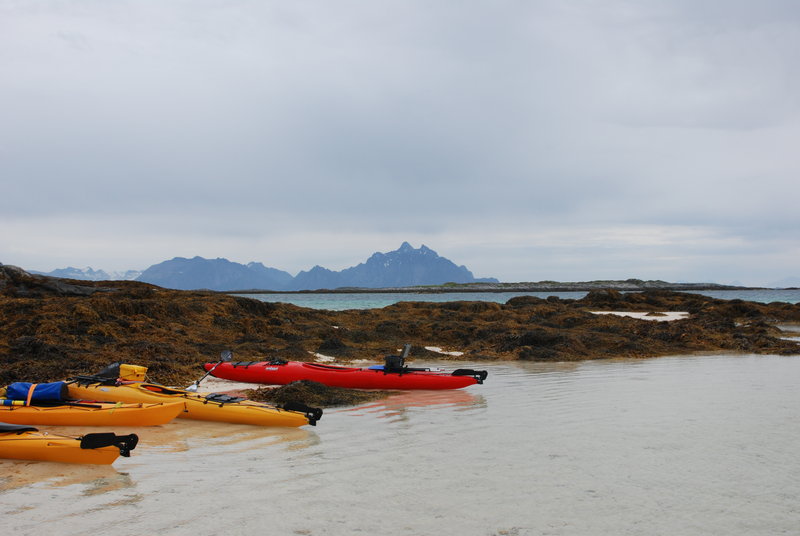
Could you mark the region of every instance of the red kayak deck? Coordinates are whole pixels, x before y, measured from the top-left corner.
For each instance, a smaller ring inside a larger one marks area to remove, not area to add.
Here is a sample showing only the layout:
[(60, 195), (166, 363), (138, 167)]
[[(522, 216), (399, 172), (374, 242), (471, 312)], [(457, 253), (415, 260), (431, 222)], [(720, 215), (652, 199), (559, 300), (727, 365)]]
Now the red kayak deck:
[[(422, 370), (404, 370), (400, 372), (387, 372), (381, 369), (346, 367), (342, 366), (292, 361), (279, 363), (278, 362), (233, 362), (221, 363), (213, 370), (212, 375), (219, 378), (244, 382), (283, 385), (296, 381), (307, 380), (334, 387), (375, 390), (392, 389), (406, 390), (411, 389), (435, 390), (446, 389), (457, 389), (480, 383), (486, 378), (486, 372), (461, 369), (451, 372), (445, 372)], [(207, 371), (214, 367), (214, 362), (203, 365)]]

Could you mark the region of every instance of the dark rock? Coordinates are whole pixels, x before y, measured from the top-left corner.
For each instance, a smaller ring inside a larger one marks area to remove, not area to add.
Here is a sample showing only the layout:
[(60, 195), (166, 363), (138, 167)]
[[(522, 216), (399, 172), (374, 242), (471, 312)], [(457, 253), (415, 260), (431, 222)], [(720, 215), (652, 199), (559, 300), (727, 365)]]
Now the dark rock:
[(321, 344), (317, 348), (317, 352), (319, 353), (336, 357), (345, 357), (351, 355), (351, 348), (336, 337), (328, 337), (323, 340)]
[(278, 404), (284, 404), (290, 402), (299, 402), (314, 407), (328, 407), (356, 405), (368, 401), (384, 398), (391, 394), (391, 391), (364, 391), (326, 386), (322, 384), (306, 380), (302, 380), (276, 388), (263, 388), (244, 391), (245, 395), (250, 399)]
[(109, 291), (113, 289), (86, 286), (70, 283), (66, 280), (45, 276), (31, 274), (18, 267), (7, 265), (0, 265), (0, 292), (10, 296), (23, 297), (36, 297), (46, 295), (75, 296), (88, 296), (100, 291)]

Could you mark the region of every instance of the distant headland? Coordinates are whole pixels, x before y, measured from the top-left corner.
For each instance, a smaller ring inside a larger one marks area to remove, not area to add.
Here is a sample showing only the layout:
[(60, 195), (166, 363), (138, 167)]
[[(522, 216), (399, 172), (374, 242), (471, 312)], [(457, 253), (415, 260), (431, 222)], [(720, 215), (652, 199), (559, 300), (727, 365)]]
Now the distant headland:
[(304, 293), (463, 293), (486, 292), (500, 293), (513, 292), (587, 292), (595, 290), (610, 289), (621, 291), (643, 291), (652, 290), (685, 291), (734, 290), (756, 290), (756, 287), (748, 287), (710, 283), (674, 283), (658, 280), (626, 279), (628, 280), (600, 280), (580, 282), (562, 282), (550, 281), (507, 283), (495, 282), (447, 283), (439, 285), (419, 285), (400, 287), (367, 288), (363, 287), (342, 287), (330, 289), (323, 289), (288, 291), (254, 290), (239, 291), (234, 293), (284, 293), (289, 294)]
[(416, 249), (406, 241), (396, 250), (384, 253), (376, 252), (362, 263), (339, 271), (333, 271), (318, 265), (294, 276), (283, 270), (266, 266), (262, 262), (239, 263), (223, 258), (209, 259), (197, 256), (192, 258), (176, 257), (151, 266), (143, 271), (130, 270), (111, 273), (90, 268), (64, 268), (48, 272), (30, 272), (36, 274), (67, 279), (93, 281), (134, 280), (176, 290), (204, 290), (238, 293), (296, 293), (300, 292), (351, 293), (376, 292), (409, 293), (482, 292), (561, 292), (612, 289), (623, 291), (666, 290), (678, 291), (695, 290), (738, 290), (754, 288), (735, 285), (724, 285), (713, 283), (675, 283), (658, 280), (643, 280), (637, 279), (570, 282), (545, 281), (508, 283), (493, 277), (478, 278), (464, 265), (458, 265), (424, 245)]
[[(176, 290), (239, 291), (243, 290), (298, 291), (347, 287), (379, 288), (430, 285), (480, 283), (499, 283), (497, 278), (476, 278), (466, 266), (458, 265), (424, 245), (415, 249), (407, 242), (403, 242), (398, 249), (387, 253), (375, 252), (365, 261), (355, 266), (338, 271), (333, 271), (318, 265), (307, 271), (301, 271), (295, 277), (285, 271), (269, 267), (260, 262), (241, 264), (223, 258), (209, 259), (197, 256), (191, 258), (177, 257), (154, 265), (141, 272), (129, 270), (120, 274), (124, 280), (134, 280)], [(70, 267), (47, 273), (33, 272), (41, 275), (90, 281), (111, 280), (113, 276), (101, 270), (79, 269)]]

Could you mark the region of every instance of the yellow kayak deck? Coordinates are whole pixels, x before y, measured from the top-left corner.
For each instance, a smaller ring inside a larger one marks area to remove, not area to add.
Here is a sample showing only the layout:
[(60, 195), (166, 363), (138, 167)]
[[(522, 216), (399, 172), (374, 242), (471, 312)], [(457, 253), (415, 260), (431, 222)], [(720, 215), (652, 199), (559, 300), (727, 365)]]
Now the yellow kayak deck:
[(167, 402), (109, 403), (69, 402), (65, 405), (51, 406), (26, 406), (22, 405), (0, 406), (0, 422), (16, 424), (38, 425), (87, 426), (151, 426), (165, 424), (176, 418), (184, 409), (184, 405), (181, 401), (172, 400)]
[(67, 383), (69, 398), (91, 400), (132, 403), (181, 402), (184, 410), (177, 416), (184, 418), (266, 426), (275, 426), (296, 427), (309, 424), (314, 425), (321, 416), (322, 411), (314, 408), (306, 408), (296, 411), (244, 399), (214, 394), (202, 394), (145, 382), (124, 382), (116, 384), (105, 384), (105, 382), (89, 382), (78, 380)]

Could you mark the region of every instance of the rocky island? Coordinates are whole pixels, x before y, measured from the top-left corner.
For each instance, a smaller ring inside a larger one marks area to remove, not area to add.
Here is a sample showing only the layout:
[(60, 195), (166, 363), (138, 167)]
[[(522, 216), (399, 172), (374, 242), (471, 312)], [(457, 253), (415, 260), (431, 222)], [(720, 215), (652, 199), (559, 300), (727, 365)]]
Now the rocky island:
[(524, 292), (572, 292), (602, 290), (616, 290), (625, 292), (655, 290), (693, 291), (741, 290), (754, 288), (710, 283), (674, 283), (658, 280), (626, 279), (628, 280), (598, 280), (579, 282), (565, 282), (547, 281), (508, 283), (496, 282), (448, 283), (437, 285), (414, 285), (398, 287), (340, 287), (329, 289), (278, 291), (253, 289), (239, 292), (251, 294), (274, 294), (353, 293), (474, 293), (478, 292), (495, 293)]
[[(380, 361), (384, 355), (393, 354), (405, 343), (413, 344), (411, 359), (574, 361), (623, 357), (642, 358), (698, 352), (736, 352), (789, 355), (800, 355), (800, 343), (787, 337), (781, 326), (800, 323), (800, 305), (784, 303), (763, 304), (738, 300), (720, 300), (701, 295), (661, 290), (622, 293), (613, 288), (597, 288), (581, 299), (516, 297), (503, 304), (491, 302), (402, 302), (380, 309), (336, 311), (317, 310), (211, 292), (171, 290), (135, 281), (76, 281), (31, 274), (13, 266), (0, 265), (0, 385), (15, 381), (51, 381), (97, 371), (114, 360), (148, 366), (151, 379), (164, 384), (185, 385), (202, 373), (201, 364), (216, 358), (222, 350), (231, 349), (238, 360), (257, 360), (269, 357), (314, 361), (320, 354), (344, 362), (359, 360)], [(673, 312), (682, 313), (667, 321), (653, 321)], [(629, 316), (602, 313), (640, 313)]]

